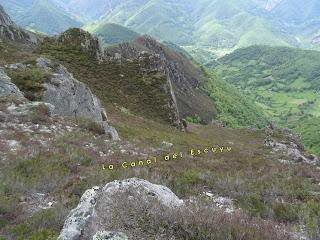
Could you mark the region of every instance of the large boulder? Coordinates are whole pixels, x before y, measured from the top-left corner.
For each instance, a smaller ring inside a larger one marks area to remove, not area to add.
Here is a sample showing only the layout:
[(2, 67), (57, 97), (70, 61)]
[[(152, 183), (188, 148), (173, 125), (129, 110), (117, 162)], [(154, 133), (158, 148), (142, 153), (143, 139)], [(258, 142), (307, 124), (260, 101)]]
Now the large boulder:
[(108, 124), (107, 115), (99, 100), (84, 83), (81, 82), (74, 78), (72, 74), (68, 72), (64, 66), (60, 65), (57, 67), (53, 67), (50, 61), (40, 57), (37, 61), (37, 66), (45, 68), (43, 69), (54, 71), (51, 80), (45, 83), (45, 91), (43, 97), (43, 101), (51, 104), (55, 106), (54, 114), (65, 116), (73, 117), (77, 119), (82, 118), (87, 118), (97, 123), (103, 127), (106, 133), (110, 135), (113, 140), (120, 140), (116, 130)]
[(134, 178), (126, 180), (110, 182), (103, 187), (95, 187), (86, 191), (82, 197), (78, 206), (72, 210), (66, 220), (58, 240), (95, 239), (108, 239), (101, 236), (111, 236), (110, 232), (116, 232), (115, 238), (109, 239), (126, 239), (126, 235), (131, 239), (139, 239), (139, 229), (134, 233), (128, 231), (128, 226), (134, 223), (139, 216), (134, 216), (134, 213), (141, 213), (140, 208), (144, 208), (143, 212), (149, 211), (152, 208), (162, 209), (160, 208), (173, 209), (182, 206), (183, 202), (168, 188), (160, 185), (156, 185), (144, 180)]
[(12, 83), (10, 78), (8, 77), (4, 71), (4, 69), (0, 67), (0, 97), (6, 97), (13, 96), (17, 98), (24, 99), (24, 97), (22, 93), (16, 85)]

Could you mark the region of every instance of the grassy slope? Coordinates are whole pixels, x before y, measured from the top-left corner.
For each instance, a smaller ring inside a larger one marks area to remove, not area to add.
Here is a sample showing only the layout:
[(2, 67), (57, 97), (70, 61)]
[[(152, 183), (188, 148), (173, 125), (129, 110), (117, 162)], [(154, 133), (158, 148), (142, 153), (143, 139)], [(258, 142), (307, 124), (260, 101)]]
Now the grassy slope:
[(222, 80), (213, 73), (207, 74), (209, 80), (206, 89), (208, 93), (211, 97), (214, 102), (217, 109), (219, 113), (218, 119), (227, 125), (227, 126), (236, 128), (239, 127), (246, 127), (261, 128), (267, 125), (267, 118), (262, 109), (253, 103), (253, 99), (246, 97), (240, 92), (235, 88)]
[[(147, 168), (139, 168), (109, 172), (101, 170), (101, 163), (105, 162), (94, 149), (83, 150), (83, 145), (93, 142), (98, 151), (114, 150), (115, 155), (107, 159), (109, 163), (116, 163), (120, 161), (134, 161), (138, 158), (120, 152), (122, 144), (128, 143), (118, 143), (118, 146), (107, 147), (103, 136), (93, 137), (92, 133), (86, 132), (76, 132), (54, 137), (51, 142), (50, 151), (41, 151), (31, 159), (23, 154), (10, 156), (10, 164), (6, 165), (6, 169), (0, 190), (0, 197), (5, 215), (1, 216), (2, 226), (0, 233), (9, 233), (13, 236), (28, 239), (48, 240), (48, 236), (56, 236), (68, 211), (75, 206), (84, 190), (98, 184), (104, 184), (115, 179), (124, 179), (130, 177), (140, 177), (170, 187), (179, 197), (186, 198), (209, 190), (216, 194), (230, 197), (235, 199), (238, 206), (243, 208), (251, 216), (272, 220), (274, 224), (283, 222), (289, 224), (295, 224), (304, 223), (308, 225), (307, 230), (311, 232), (316, 231), (314, 225), (319, 215), (319, 200), (317, 195), (311, 193), (320, 189), (312, 179), (316, 179), (319, 173), (315, 169), (302, 164), (296, 165), (283, 165), (276, 160), (281, 156), (270, 153), (270, 149), (263, 147), (263, 131), (238, 130), (221, 128), (214, 126), (189, 125), (189, 133), (183, 133), (165, 125), (117, 111), (108, 111), (112, 124), (118, 129), (122, 139), (138, 145), (140, 149), (158, 148), (164, 140), (174, 143), (173, 149), (148, 154), (162, 158), (165, 154), (182, 151), (186, 154), (182, 160), (167, 162), (163, 161), (158, 165)], [(19, 197), (28, 194), (28, 190), (45, 192), (50, 185), (50, 196), (60, 202), (51, 209), (43, 210), (32, 216), (13, 223), (7, 222), (13, 220), (9, 213), (16, 213), (15, 209), (18, 204)], [(187, 156), (190, 149), (218, 146), (232, 146), (232, 151), (228, 153), (203, 155), (195, 158)], [(24, 136), (21, 141), (27, 143), (28, 139), (25, 135), (14, 131), (9, 137), (14, 140), (16, 136)], [(216, 231), (228, 234), (231, 229), (223, 228)], [(29, 148), (36, 149), (40, 146), (28, 144)], [(78, 166), (76, 170), (72, 167), (75, 163)], [(280, 196), (284, 203), (277, 200)], [(8, 189), (15, 189), (14, 194)], [(47, 185), (49, 176), (51, 184)], [(237, 231), (232, 233), (239, 236)]]
[[(221, 64), (215, 67), (215, 72), (225, 80), (252, 96), (258, 104), (273, 119), (285, 126), (293, 124), (303, 117), (308, 115), (315, 116), (320, 116), (320, 100), (319, 96), (320, 84), (319, 70), (320, 64), (320, 53), (315, 51), (307, 51), (289, 48), (279, 47), (255, 46), (247, 48), (240, 49), (218, 60)], [(314, 149), (314, 146), (310, 148)]]
[[(102, 97), (108, 92), (101, 92), (91, 81), (98, 83), (101, 79), (89, 78), (87, 82), (95, 93), (101, 97), (107, 109), (110, 123), (117, 128), (123, 140), (115, 145), (108, 145), (104, 137), (85, 131), (66, 133), (61, 136), (54, 135), (50, 141), (50, 148), (30, 141), (28, 134), (9, 128), (10, 132), (0, 138), (20, 141), (23, 146), (28, 146), (29, 151), (21, 151), (17, 154), (8, 154), (8, 160), (2, 166), (7, 170), (0, 173), (0, 199), (0, 239), (2, 234), (9, 234), (17, 239), (40, 240), (55, 239), (69, 210), (76, 205), (85, 189), (117, 179), (132, 177), (144, 178), (153, 182), (170, 187), (179, 197), (186, 198), (209, 190), (218, 195), (234, 198), (237, 205), (245, 210), (249, 215), (270, 220), (273, 224), (286, 223), (290, 225), (306, 224), (308, 232), (318, 238), (319, 234), (316, 222), (320, 216), (319, 195), (315, 194), (320, 191), (318, 183), (320, 177), (318, 169), (303, 164), (285, 165), (277, 161), (282, 156), (263, 146), (264, 134), (263, 130), (233, 129), (222, 128), (215, 126), (203, 126), (190, 124), (188, 133), (183, 133), (168, 125), (153, 121), (145, 117), (134, 116), (126, 111), (110, 106), (107, 97)], [(137, 157), (120, 151), (125, 146), (131, 145), (137, 146), (133, 151), (147, 151), (147, 155), (161, 157), (167, 154), (182, 151), (186, 154), (182, 160), (167, 162), (163, 161), (158, 165), (148, 168), (121, 170), (106, 172), (101, 169), (101, 163), (137, 160)], [(53, 208), (40, 211), (30, 217), (19, 215), (18, 207), (20, 198), (34, 192), (46, 192), (58, 202)], [(87, 71), (86, 64), (90, 64), (90, 59), (77, 55), (77, 65), (73, 65), (78, 49), (63, 49), (47, 46), (40, 52), (56, 56), (67, 57), (64, 61), (71, 71), (79, 77)], [(218, 146), (232, 146), (232, 152), (194, 157), (186, 156), (190, 149)], [(13, 51), (11, 56), (0, 55), (1, 63), (20, 61), (21, 51)], [(153, 152), (150, 148), (158, 148), (163, 141), (173, 142), (174, 148)], [(22, 60), (32, 62), (39, 52), (25, 54)], [(100, 156), (98, 152), (111, 150), (116, 153), (105, 159)], [(232, 230), (227, 228), (221, 228), (221, 234), (231, 234)], [(110, 90), (115, 91), (112, 81), (103, 83), (108, 85)], [(83, 149), (88, 143), (93, 143), (95, 148)], [(240, 236), (238, 225), (233, 225), (237, 230), (233, 234)], [(50, 122), (40, 122), (40, 125), (52, 125)], [(64, 56), (61, 50), (69, 50)], [(27, 117), (19, 121), (30, 121)], [(0, 106), (1, 112), (3, 107), (1, 102)], [(30, 154), (30, 148), (34, 154)]]

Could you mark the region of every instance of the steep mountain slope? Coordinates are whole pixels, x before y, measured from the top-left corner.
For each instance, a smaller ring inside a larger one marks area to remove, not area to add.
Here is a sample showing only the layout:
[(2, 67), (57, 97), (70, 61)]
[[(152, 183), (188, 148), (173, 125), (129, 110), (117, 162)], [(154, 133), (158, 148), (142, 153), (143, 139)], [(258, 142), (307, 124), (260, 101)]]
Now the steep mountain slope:
[(6, 40), (4, 39), (9, 40), (22, 42), (35, 43), (37, 42), (37, 37), (33, 34), (21, 28), (12, 21), (10, 17), (6, 13), (1, 5), (0, 6), (0, 35), (1, 39)]
[[(97, 46), (91, 45), (86, 52), (82, 52), (80, 42), (89, 42), (83, 38), (90, 39), (89, 33), (75, 29), (71, 29), (57, 38), (57, 40), (48, 39), (39, 49), (40, 53), (45, 54), (49, 54), (65, 64), (72, 70), (77, 78), (85, 82), (94, 89), (99, 92), (98, 96), (110, 104), (111, 103), (127, 108), (132, 113), (162, 121), (169, 122), (175, 125), (181, 125), (180, 119), (197, 115), (201, 116), (204, 122), (209, 123), (217, 114), (212, 100), (199, 88), (205, 84), (205, 79), (200, 70), (195, 66), (186, 58), (152, 39), (148, 37), (141, 37), (131, 43), (124, 43), (107, 49), (98, 56), (103, 56), (99, 65), (96, 59), (91, 59), (92, 54), (88, 55), (88, 51), (95, 55), (96, 51), (101, 51)], [(112, 91), (108, 90), (112, 87)]]
[(210, 123), (217, 113), (213, 104), (209, 97), (201, 90), (205, 85), (207, 81), (201, 70), (191, 63), (189, 59), (182, 55), (173, 51), (173, 50), (147, 36), (143, 36), (128, 44), (126, 43), (110, 48), (106, 50), (107, 55), (114, 55), (118, 53), (123, 57), (128, 59), (135, 58), (139, 58), (139, 52), (149, 53), (150, 54), (158, 57), (158, 62), (153, 63), (154, 68), (164, 72), (167, 76), (169, 84), (169, 91), (174, 94), (174, 101), (176, 102), (180, 117), (182, 118), (198, 116), (206, 123)]
[(65, 11), (60, 7), (56, 6), (51, 0), (35, 0), (26, 2), (24, 1), (20, 2), (10, 1), (12, 0), (6, 1), (0, 0), (0, 4), (4, 4), (9, 13), (10, 13), (14, 16), (14, 20), (20, 25), (29, 29), (49, 34), (57, 34), (71, 27), (78, 27), (82, 25), (80, 22), (74, 19)]
[(105, 47), (116, 44), (124, 42), (132, 41), (140, 36), (139, 35), (139, 34), (127, 28), (117, 24), (107, 23), (105, 24), (90, 24), (85, 26), (84, 29), (97, 36), (101, 39)]
[(272, 118), (284, 125), (295, 125), (298, 120), (309, 115), (319, 117), (320, 115), (320, 97), (319, 99), (320, 85), (319, 69), (320, 67), (320, 53), (316, 51), (299, 50), (291, 48), (279, 47), (255, 46), (247, 48), (240, 49), (222, 58), (218, 59), (218, 65), (214, 68), (220, 77), (244, 91), (253, 96), (255, 100), (269, 115)]

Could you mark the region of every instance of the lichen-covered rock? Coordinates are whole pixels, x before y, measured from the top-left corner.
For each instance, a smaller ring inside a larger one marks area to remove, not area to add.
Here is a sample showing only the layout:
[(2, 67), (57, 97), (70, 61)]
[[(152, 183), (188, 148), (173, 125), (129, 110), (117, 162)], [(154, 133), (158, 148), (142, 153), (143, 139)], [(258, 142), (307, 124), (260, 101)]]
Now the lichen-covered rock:
[(14, 70), (21, 69), (26, 69), (28, 66), (24, 64), (20, 63), (14, 63), (16, 64), (11, 64), (7, 67), (10, 69), (16, 69)]
[[(108, 124), (107, 115), (99, 100), (84, 83), (81, 82), (74, 78), (72, 74), (68, 72), (65, 66), (59, 65), (52, 76), (51, 80), (45, 83), (45, 91), (43, 97), (43, 101), (51, 104), (55, 106), (54, 114), (65, 116), (73, 117), (77, 119), (82, 118), (87, 118), (99, 124), (104, 129), (106, 134), (109, 134), (112, 139), (116, 141), (120, 139), (116, 130)], [(37, 65), (47, 70), (50, 69), (54, 69), (49, 60), (40, 57), (37, 61)]]
[(22, 93), (16, 85), (11, 82), (11, 80), (6, 74), (2, 68), (0, 68), (0, 97), (6, 97), (13, 96), (20, 99), (24, 99), (24, 97)]
[[(134, 210), (140, 207), (150, 209), (151, 206), (159, 208), (160, 212), (161, 207), (173, 209), (183, 205), (183, 201), (178, 198), (173, 192), (166, 187), (160, 185), (156, 185), (144, 180), (133, 178), (128, 180), (110, 182), (101, 188), (95, 187), (86, 191), (82, 197), (78, 206), (70, 212), (58, 239), (62, 240), (91, 239), (95, 236), (100, 236), (103, 231), (119, 231), (123, 232), (126, 228), (124, 220), (128, 221), (134, 221), (131, 215)], [(125, 232), (130, 238), (130, 232)], [(116, 226), (121, 229), (112, 229)]]
[(103, 231), (99, 231), (101, 232), (97, 232), (93, 237), (93, 240), (128, 240), (128, 238), (124, 233), (118, 232), (113, 232)]
[(51, 60), (45, 58), (39, 57), (41, 58), (37, 58), (36, 63), (37, 61), (36, 65), (39, 67), (41, 67), (47, 70), (52, 70), (51, 63), (52, 65)]
[(9, 106), (8, 106), (7, 110), (11, 113), (10, 114), (18, 116), (21, 115), (25, 115), (31, 112), (32, 112), (36, 111), (34, 110), (42, 106), (46, 107), (48, 111), (48, 114), (49, 116), (53, 114), (54, 110), (55, 107), (52, 104), (43, 102), (28, 102), (30, 101), (17, 105), (13, 103)]

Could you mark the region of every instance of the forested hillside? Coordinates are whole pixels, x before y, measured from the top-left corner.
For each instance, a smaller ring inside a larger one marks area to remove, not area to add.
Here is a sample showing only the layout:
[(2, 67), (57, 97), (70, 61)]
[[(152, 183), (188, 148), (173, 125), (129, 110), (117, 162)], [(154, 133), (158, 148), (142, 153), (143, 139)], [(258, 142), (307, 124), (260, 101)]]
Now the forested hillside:
[[(253, 97), (255, 101), (270, 117), (284, 126), (297, 124), (303, 118), (310, 116), (320, 117), (320, 53), (316, 51), (309, 51), (283, 47), (253, 46), (246, 48), (240, 49), (222, 58), (218, 59), (214, 68), (216, 73), (225, 80), (247, 94), (249, 96)], [(309, 144), (313, 150), (315, 146)], [(305, 132), (308, 127), (303, 127)], [(319, 124), (313, 127), (319, 128)], [(317, 143), (318, 148), (320, 147)]]

